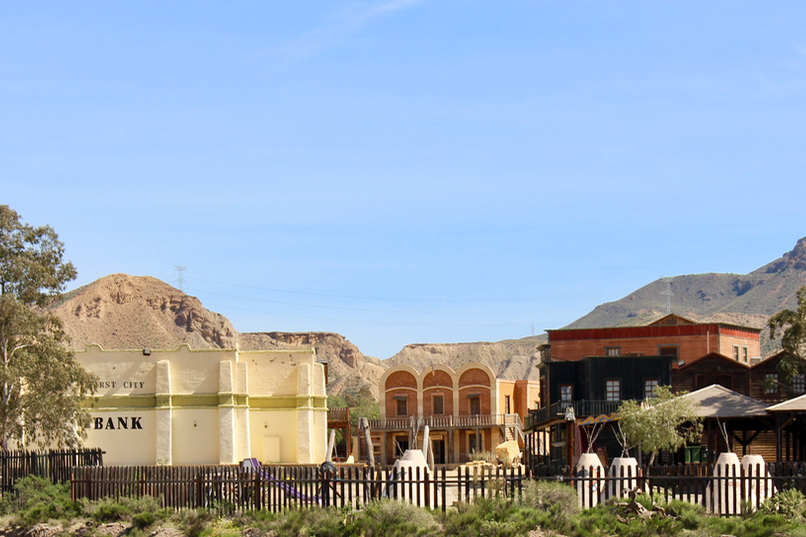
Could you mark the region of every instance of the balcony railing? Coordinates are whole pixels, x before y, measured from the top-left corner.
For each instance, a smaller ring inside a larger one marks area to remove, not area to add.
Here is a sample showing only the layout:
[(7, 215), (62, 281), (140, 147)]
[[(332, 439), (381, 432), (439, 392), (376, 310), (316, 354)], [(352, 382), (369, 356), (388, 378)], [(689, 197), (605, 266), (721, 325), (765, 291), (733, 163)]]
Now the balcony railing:
[(558, 419), (563, 419), (569, 406), (573, 406), (576, 419), (583, 417), (605, 415), (616, 412), (621, 403), (620, 401), (609, 401), (581, 400), (570, 402), (565, 401), (554, 403), (548, 407), (534, 410), (530, 410), (525, 420), (525, 427), (527, 430), (544, 423)]
[(523, 424), (518, 414), (494, 414), (496, 415), (438, 416), (416, 416), (380, 419), (370, 419), (369, 423), (371, 430), (385, 431), (421, 429), (427, 424), (431, 430), (497, 427), (514, 427), (522, 430)]
[(347, 407), (342, 407), (340, 408), (328, 408), (328, 422), (350, 422), (350, 409)]

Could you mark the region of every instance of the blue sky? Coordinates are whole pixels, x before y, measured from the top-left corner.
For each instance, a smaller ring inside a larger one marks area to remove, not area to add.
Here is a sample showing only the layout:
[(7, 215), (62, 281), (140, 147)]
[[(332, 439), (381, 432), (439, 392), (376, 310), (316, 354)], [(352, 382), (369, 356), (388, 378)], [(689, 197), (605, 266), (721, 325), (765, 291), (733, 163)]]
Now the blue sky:
[(806, 194), (806, 4), (799, 2), (690, 2), (369, 0), (349, 2), (3, 2), (0, 9), (0, 203), (8, 203), (29, 223), (53, 225), (80, 273), (72, 288), (116, 272), (154, 276), (175, 285), (175, 265), (187, 267), (185, 290), (231, 320), (239, 331), (331, 331), (343, 334), (365, 353), (387, 359), (409, 342), (501, 341), (559, 327), (662, 276), (709, 272), (746, 273), (789, 251), (806, 232), (803, 206)]

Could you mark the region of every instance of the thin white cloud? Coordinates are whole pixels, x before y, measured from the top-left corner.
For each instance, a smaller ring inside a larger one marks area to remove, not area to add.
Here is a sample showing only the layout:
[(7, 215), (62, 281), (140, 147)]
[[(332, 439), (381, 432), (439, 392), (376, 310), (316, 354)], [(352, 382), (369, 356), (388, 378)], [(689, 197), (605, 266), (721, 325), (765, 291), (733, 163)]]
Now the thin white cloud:
[(391, 0), (379, 4), (367, 5), (340, 12), (330, 24), (315, 29), (287, 42), (272, 50), (273, 54), (279, 57), (283, 63), (291, 63), (312, 57), (322, 51), (337, 45), (376, 20), (385, 17), (402, 10), (410, 8), (427, 0)]

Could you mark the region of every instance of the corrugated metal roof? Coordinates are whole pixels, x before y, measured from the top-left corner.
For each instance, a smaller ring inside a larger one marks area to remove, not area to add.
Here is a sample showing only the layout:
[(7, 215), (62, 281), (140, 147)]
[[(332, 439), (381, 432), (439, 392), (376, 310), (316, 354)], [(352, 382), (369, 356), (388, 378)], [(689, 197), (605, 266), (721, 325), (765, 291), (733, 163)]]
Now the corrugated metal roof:
[(766, 409), (771, 412), (787, 412), (806, 411), (806, 394), (771, 406)]
[(759, 417), (767, 415), (767, 405), (757, 400), (716, 384), (714, 384), (687, 394), (682, 397), (694, 400), (700, 404), (699, 415), (705, 418), (724, 418)]

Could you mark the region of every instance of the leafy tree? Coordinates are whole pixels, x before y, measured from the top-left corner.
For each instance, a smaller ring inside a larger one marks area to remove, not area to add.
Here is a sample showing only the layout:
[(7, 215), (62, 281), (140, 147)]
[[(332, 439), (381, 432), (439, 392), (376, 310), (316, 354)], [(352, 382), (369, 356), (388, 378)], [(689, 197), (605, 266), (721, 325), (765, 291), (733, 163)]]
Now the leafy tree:
[(66, 338), (59, 320), (45, 308), (59, 297), (66, 282), (75, 279), (76, 271), (70, 262), (62, 261), (64, 249), (55, 231), (49, 226), (33, 227), (20, 221), (20, 215), (6, 205), (0, 205), (0, 447), (7, 449), (11, 441), (43, 447), (48, 445), (75, 446), (79, 444), (89, 423), (89, 414), (81, 405), (81, 400), (93, 391), (94, 378), (75, 361), (73, 355), (64, 345)]
[(356, 393), (347, 393), (341, 396), (328, 396), (328, 405), (330, 408), (349, 407), (351, 426), (357, 426), (359, 418), (364, 417), (372, 419), (376, 419), (380, 417), (380, 404), (370, 391), (366, 386), (362, 386), (360, 390)]
[(785, 378), (790, 378), (795, 374), (802, 372), (806, 369), (806, 287), (801, 287), (797, 293), (798, 306), (796, 311), (785, 309), (773, 315), (768, 321), (771, 338), (775, 338), (777, 333), (782, 333), (781, 346), (786, 352), (779, 363), (779, 367)]
[(660, 386), (656, 388), (655, 396), (640, 403), (633, 401), (624, 401), (618, 409), (620, 428), (629, 446), (640, 446), (643, 452), (651, 453), (649, 464), (653, 463), (658, 452), (663, 449), (676, 450), (690, 442), (699, 441), (702, 433), (702, 418), (697, 415), (699, 404), (689, 399), (675, 396), (669, 387)]

